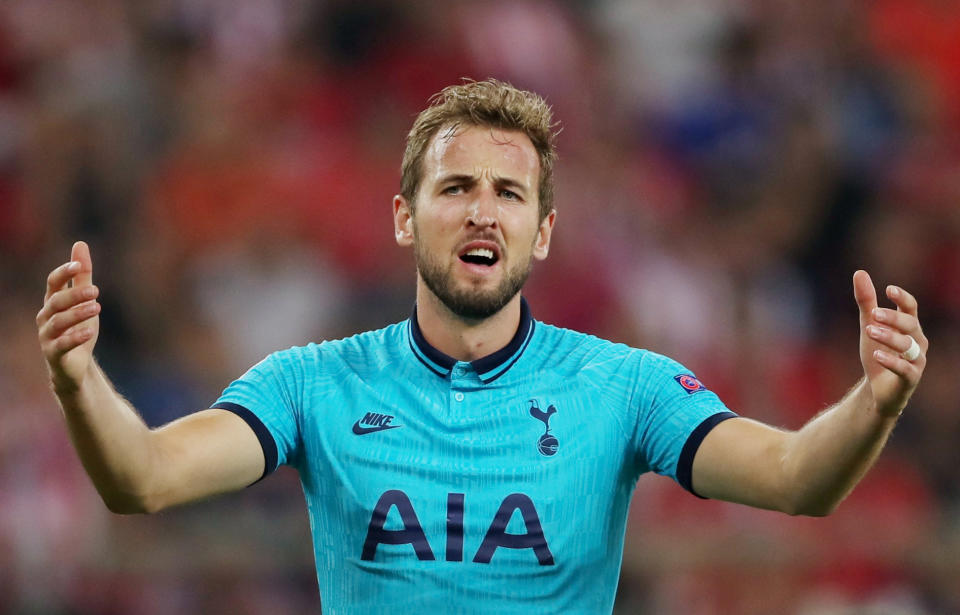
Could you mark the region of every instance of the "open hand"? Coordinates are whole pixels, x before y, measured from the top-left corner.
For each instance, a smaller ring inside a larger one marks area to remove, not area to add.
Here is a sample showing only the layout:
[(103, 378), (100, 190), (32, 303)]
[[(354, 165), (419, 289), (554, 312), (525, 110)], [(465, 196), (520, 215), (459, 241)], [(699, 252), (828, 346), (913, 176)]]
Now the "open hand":
[[(860, 334), (860, 356), (864, 371), (879, 412), (887, 416), (895, 416), (901, 412), (921, 379), (926, 363), (929, 343), (921, 328), (917, 313), (918, 307), (916, 299), (904, 289), (891, 285), (886, 288), (886, 296), (896, 305), (896, 309), (878, 307), (876, 290), (868, 273), (860, 269), (853, 276), (854, 295), (859, 308)], [(910, 362), (901, 355), (911, 347), (911, 336), (920, 347), (920, 355)]]
[(92, 284), (93, 267), (88, 244), (79, 240), (72, 246), (71, 261), (56, 268), (49, 274), (43, 307), (36, 316), (40, 346), (48, 365), (55, 392), (76, 391), (93, 362), (92, 354), (99, 332), (99, 315), (101, 307), (96, 300), (100, 290)]

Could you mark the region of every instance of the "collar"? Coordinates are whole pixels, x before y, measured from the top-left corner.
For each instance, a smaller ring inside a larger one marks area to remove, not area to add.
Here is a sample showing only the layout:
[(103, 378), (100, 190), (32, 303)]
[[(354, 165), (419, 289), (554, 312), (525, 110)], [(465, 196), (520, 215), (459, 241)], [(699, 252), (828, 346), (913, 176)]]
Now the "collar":
[[(520, 357), (532, 338), (535, 322), (532, 318), (529, 306), (525, 298), (521, 297), (520, 323), (514, 336), (506, 346), (495, 352), (470, 363), (483, 383), (489, 383), (503, 375)], [(444, 378), (450, 374), (457, 361), (431, 345), (426, 341), (418, 324), (416, 306), (414, 306), (408, 329), (409, 333), (408, 339), (410, 347), (417, 359), (433, 372)]]

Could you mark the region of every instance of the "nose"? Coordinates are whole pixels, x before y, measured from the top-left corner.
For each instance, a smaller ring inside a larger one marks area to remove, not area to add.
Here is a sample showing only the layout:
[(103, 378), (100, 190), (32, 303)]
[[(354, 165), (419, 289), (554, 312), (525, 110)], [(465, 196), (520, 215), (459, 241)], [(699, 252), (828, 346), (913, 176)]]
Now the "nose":
[(495, 200), (495, 195), (488, 194), (484, 190), (472, 202), (469, 207), (466, 221), (469, 226), (486, 227), (497, 227), (497, 218), (498, 206)]

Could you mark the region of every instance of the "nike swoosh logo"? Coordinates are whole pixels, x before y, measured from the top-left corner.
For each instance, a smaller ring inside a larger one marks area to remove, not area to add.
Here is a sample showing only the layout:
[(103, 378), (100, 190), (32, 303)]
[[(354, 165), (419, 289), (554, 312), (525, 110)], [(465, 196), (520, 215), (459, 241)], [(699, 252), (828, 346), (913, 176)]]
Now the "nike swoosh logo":
[(391, 429), (401, 427), (401, 425), (391, 425), (383, 426), (365, 427), (361, 426), (358, 420), (353, 426), (352, 430), (354, 434), (358, 435), (362, 435)]

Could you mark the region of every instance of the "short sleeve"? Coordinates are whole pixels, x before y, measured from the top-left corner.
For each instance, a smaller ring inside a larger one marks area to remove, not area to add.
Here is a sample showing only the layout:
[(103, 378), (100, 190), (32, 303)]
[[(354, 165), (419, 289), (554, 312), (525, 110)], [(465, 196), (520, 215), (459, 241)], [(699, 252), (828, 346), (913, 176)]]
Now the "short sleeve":
[(699, 445), (708, 433), (719, 423), (736, 415), (689, 370), (679, 363), (662, 355), (647, 351), (642, 359), (640, 381), (635, 402), (638, 412), (634, 446), (641, 466), (660, 474), (671, 477), (692, 493), (692, 464)]
[(242, 376), (230, 384), (211, 407), (232, 412), (247, 422), (258, 438), (264, 453), (265, 466), (262, 478), (276, 470), (280, 465), (290, 463), (298, 451), (300, 442), (296, 398), (292, 393), (295, 388), (290, 381), (288, 364), (292, 359), (281, 353), (274, 353), (250, 369)]

